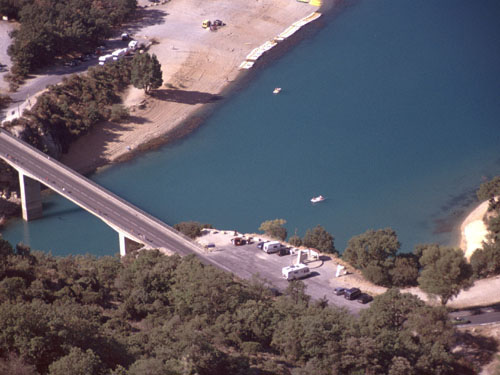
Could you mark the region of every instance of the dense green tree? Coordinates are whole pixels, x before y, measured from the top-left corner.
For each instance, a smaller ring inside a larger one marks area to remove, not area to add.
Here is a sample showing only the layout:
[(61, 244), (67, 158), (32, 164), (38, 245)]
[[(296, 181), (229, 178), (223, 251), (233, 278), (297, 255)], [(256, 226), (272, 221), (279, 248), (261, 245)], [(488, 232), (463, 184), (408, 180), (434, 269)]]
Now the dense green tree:
[(13, 5), (10, 0), (0, 0), (0, 10), (6, 9), (8, 13), (18, 18), (21, 26), (12, 33), (13, 41), (8, 50), (14, 64), (11, 71), (15, 75), (25, 75), (37, 68), (50, 64), (58, 57), (80, 53), (88, 53), (110, 34), (112, 27), (119, 24), (132, 14), (136, 7), (136, 0), (103, 0), (98, 2), (90, 0), (68, 0), (63, 2), (56, 0), (33, 1), (27, 0), (15, 1)]
[(397, 254), (395, 259), (394, 266), (390, 271), (391, 283), (392, 286), (402, 287), (411, 286), (416, 286), (418, 282), (417, 281), (419, 274), (419, 266), (418, 259), (415, 255), (411, 254)]
[(303, 243), (301, 237), (296, 234), (295, 234), (289, 238), (288, 241), (292, 246), (298, 247), (302, 246)]
[(174, 229), (193, 239), (201, 235), (201, 230), (205, 226), (195, 221), (189, 221), (187, 222), (181, 222), (177, 224), (174, 225)]
[(38, 375), (35, 366), (27, 363), (20, 357), (14, 353), (10, 353), (5, 359), (0, 357), (0, 374), (17, 375)]
[(461, 290), (470, 286), (471, 284), (472, 269), (464, 257), (463, 250), (445, 247), (435, 244), (429, 244), (423, 250), (422, 255), (419, 261), (423, 268), (419, 277), (418, 282), (421, 289), (431, 295), (439, 296), (441, 302), (444, 306), (449, 300), (458, 295)]
[(342, 257), (353, 266), (361, 269), (371, 264), (376, 264), (382, 266), (391, 265), (400, 246), (396, 233), (391, 228), (376, 230), (378, 231), (371, 230), (350, 239)]
[(3, 239), (0, 233), (0, 259), (3, 257), (14, 254), (12, 246), (8, 241)]
[(102, 364), (100, 359), (90, 348), (84, 351), (77, 347), (73, 347), (66, 356), (62, 357), (56, 361), (53, 362), (49, 367), (49, 375), (65, 375), (69, 374), (76, 375), (87, 375), (91, 374), (96, 375), (102, 373)]
[(479, 188), (476, 194), (479, 200), (482, 201), (488, 200), (492, 198), (492, 197), (499, 196), (500, 194), (500, 176), (495, 177), (489, 181), (483, 183)]
[(328, 233), (322, 226), (318, 225), (311, 230), (307, 230), (305, 235), (303, 239), (303, 245), (307, 247), (311, 247), (326, 253), (337, 253), (334, 244), (334, 237), (329, 233)]
[(154, 54), (152, 56), (147, 53), (143, 53), (141, 54), (136, 54), (132, 60), (131, 79), (132, 84), (137, 88), (144, 89), (145, 93), (149, 93), (151, 89), (160, 88), (163, 82), (162, 75), (161, 66), (157, 58)]
[(260, 225), (259, 230), (264, 231), (266, 235), (276, 239), (285, 240), (287, 236), (287, 232), (284, 226), (286, 224), (286, 220), (282, 219), (276, 219), (274, 220), (269, 220), (265, 221)]

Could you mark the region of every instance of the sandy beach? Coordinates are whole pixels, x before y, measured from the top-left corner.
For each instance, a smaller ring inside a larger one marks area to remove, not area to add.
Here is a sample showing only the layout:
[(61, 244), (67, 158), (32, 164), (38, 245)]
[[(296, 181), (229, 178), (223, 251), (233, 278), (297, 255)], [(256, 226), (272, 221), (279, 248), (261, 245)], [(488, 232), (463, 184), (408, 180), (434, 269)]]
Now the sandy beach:
[(478, 205), (466, 218), (462, 223), (460, 228), (461, 236), (460, 247), (465, 253), (466, 258), (469, 259), (475, 250), (482, 247), (482, 242), (486, 239), (487, 229), (483, 219), (488, 210), (489, 202), (485, 201)]
[[(102, 123), (71, 146), (69, 153), (63, 156), (62, 161), (79, 172), (86, 173), (106, 164), (133, 156), (133, 154), (188, 133), (201, 124), (205, 115), (228, 93), (232, 83), (250, 72), (239, 70), (239, 66), (253, 49), (272, 39), (296, 22), (318, 10), (316, 6), (292, 0), (257, 0), (253, 1), (223, 0), (209, 2), (198, 0), (173, 0), (165, 4), (140, 9), (141, 22), (129, 28), (133, 38), (153, 40), (157, 43), (150, 48), (150, 53), (156, 54), (162, 66), (164, 85), (151, 96), (147, 96), (141, 91), (131, 87), (123, 96), (123, 103), (130, 108), (131, 120), (125, 124)], [(227, 25), (215, 31), (210, 31), (200, 26), (205, 19), (220, 19)], [(322, 7), (332, 8), (336, 1), (331, 0)], [(152, 4), (145, 0), (140, 0), (138, 5)]]

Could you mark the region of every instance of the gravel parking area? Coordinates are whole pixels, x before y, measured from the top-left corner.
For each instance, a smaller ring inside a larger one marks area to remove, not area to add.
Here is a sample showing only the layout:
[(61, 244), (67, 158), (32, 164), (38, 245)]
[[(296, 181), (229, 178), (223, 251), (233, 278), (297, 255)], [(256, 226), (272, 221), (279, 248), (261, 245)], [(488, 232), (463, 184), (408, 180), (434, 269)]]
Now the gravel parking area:
[[(205, 246), (209, 244), (214, 246), (207, 249), (207, 256), (222, 264), (234, 274), (242, 279), (250, 279), (255, 276), (281, 291), (285, 290), (289, 282), (282, 278), (281, 271), (283, 267), (292, 265), (296, 260), (296, 256), (292, 255), (279, 256), (275, 254), (268, 254), (257, 248), (258, 238), (254, 239), (252, 243), (240, 246), (235, 246), (230, 242), (234, 235), (234, 231), (217, 231), (213, 230), (198, 239), (201, 244)], [(346, 286), (341, 281), (342, 277), (335, 279), (336, 265), (329, 257), (323, 256), (318, 260), (312, 261), (307, 263), (312, 275), (302, 280), (307, 287), (306, 292), (314, 299), (327, 298), (329, 304), (345, 308), (352, 313), (357, 314), (363, 309), (370, 306), (347, 300), (342, 296), (338, 296), (333, 293), (334, 287), (342, 287)]]

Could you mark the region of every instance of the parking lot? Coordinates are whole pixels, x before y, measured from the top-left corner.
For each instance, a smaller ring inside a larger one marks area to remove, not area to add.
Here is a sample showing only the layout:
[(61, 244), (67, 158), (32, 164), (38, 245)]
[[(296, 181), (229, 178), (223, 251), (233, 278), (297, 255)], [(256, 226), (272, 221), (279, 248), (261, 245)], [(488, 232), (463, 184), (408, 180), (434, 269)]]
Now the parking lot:
[[(217, 231), (213, 230), (198, 239), (202, 245), (211, 245), (207, 249), (207, 256), (215, 259), (238, 277), (245, 279), (251, 279), (254, 275), (282, 292), (288, 286), (288, 282), (282, 276), (282, 268), (294, 264), (297, 259), (296, 255), (279, 256), (275, 253), (270, 255), (257, 247), (258, 238), (254, 238), (252, 243), (240, 246), (236, 246), (231, 243), (231, 239), (235, 237), (231, 231)], [(370, 304), (364, 305), (356, 301), (350, 301), (341, 296), (335, 295), (333, 291), (335, 287), (345, 287), (345, 284), (335, 277), (337, 266), (329, 257), (323, 256), (318, 260), (306, 262), (311, 272), (307, 278), (302, 279), (307, 288), (306, 292), (314, 299), (327, 298), (329, 304), (347, 308), (350, 312), (357, 314)]]

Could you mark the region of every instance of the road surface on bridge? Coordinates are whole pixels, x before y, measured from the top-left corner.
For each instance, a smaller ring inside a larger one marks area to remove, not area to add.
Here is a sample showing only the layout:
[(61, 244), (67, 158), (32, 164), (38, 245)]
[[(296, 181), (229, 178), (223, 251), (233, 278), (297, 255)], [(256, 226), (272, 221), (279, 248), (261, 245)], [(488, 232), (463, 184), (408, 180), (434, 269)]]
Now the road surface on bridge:
[[(181, 255), (196, 254), (203, 258), (203, 250), (196, 244), (166, 224), (148, 214), (67, 167), (0, 129), (0, 157), (25, 175), (40, 182), (101, 219), (116, 230), (132, 240), (142, 243), (151, 248), (158, 248), (171, 253), (175, 252)], [(207, 262), (213, 264), (212, 260)]]

